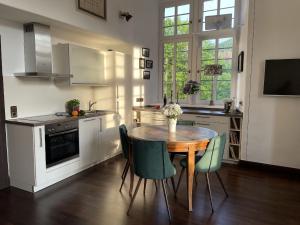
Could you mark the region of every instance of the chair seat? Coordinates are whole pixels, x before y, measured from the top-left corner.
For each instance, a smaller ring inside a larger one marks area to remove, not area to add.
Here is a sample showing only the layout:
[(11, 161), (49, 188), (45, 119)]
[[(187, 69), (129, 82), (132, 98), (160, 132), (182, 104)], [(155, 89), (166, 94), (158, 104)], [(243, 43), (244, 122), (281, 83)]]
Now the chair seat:
[[(186, 168), (187, 166), (187, 159), (185, 158), (181, 160), (180, 159), (180, 163), (181, 167)], [(198, 155), (196, 155), (195, 158), (195, 164), (200, 160), (202, 156)]]

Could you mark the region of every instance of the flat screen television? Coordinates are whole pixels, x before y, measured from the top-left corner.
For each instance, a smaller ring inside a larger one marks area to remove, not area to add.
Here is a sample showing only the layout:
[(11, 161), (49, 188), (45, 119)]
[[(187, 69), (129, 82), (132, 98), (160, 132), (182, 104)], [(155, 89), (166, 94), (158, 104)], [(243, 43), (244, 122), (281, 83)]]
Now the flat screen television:
[(280, 60), (266, 60), (265, 68), (264, 92), (263, 90), (264, 95), (290, 96), (300, 96), (300, 59), (282, 59)]

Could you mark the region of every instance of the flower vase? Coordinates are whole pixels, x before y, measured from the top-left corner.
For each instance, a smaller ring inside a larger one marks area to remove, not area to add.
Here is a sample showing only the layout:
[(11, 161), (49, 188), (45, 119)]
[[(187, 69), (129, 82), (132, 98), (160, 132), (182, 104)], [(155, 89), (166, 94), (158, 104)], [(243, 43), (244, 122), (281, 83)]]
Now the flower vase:
[(169, 132), (171, 133), (175, 133), (176, 132), (177, 118), (176, 119), (172, 118), (171, 117), (168, 121), (169, 128)]

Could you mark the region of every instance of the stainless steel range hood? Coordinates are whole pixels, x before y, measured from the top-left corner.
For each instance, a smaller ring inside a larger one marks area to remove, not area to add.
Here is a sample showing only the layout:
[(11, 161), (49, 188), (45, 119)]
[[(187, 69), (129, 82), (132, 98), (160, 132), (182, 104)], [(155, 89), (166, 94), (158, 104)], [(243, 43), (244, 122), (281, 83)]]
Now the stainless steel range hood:
[(67, 74), (56, 74), (52, 73), (52, 46), (50, 32), (50, 26), (45, 25), (37, 23), (29, 23), (24, 25), (24, 43), (25, 65), (25, 72), (13, 74), (18, 77), (26, 77), (49, 78), (68, 78), (73, 75)]

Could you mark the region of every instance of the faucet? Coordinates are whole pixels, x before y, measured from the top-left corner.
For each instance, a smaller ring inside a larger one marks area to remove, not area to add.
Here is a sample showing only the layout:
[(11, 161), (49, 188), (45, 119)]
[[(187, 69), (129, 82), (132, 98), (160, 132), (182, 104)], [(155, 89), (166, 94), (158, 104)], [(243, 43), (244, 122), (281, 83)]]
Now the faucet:
[(92, 102), (93, 101), (89, 101), (89, 107), (88, 111), (92, 111), (92, 107), (97, 103), (96, 101)]

